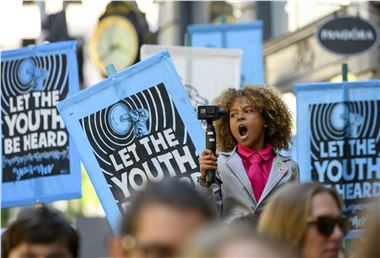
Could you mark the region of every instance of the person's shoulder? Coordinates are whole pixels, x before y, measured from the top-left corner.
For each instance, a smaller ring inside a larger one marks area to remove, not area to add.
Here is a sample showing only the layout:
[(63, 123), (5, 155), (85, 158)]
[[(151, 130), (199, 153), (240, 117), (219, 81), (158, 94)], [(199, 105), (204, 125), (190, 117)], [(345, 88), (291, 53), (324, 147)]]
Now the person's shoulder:
[(235, 149), (237, 148), (232, 149), (234, 150), (228, 151), (219, 151), (218, 154), (218, 164), (221, 165), (225, 164), (225, 163), (235, 155), (239, 155), (238, 154)]
[(296, 161), (295, 161), (289, 157), (281, 154), (277, 152), (275, 152), (276, 158), (280, 159), (282, 162), (287, 163), (291, 165), (297, 166), (297, 165)]
[(230, 151), (219, 151), (218, 153), (220, 158), (221, 157), (227, 159), (236, 154), (237, 155), (238, 155), (236, 149), (236, 147)]
[(294, 160), (287, 156), (282, 155), (278, 153), (276, 153), (276, 158), (280, 159), (288, 168), (292, 173), (296, 181), (299, 181), (299, 167), (297, 163)]

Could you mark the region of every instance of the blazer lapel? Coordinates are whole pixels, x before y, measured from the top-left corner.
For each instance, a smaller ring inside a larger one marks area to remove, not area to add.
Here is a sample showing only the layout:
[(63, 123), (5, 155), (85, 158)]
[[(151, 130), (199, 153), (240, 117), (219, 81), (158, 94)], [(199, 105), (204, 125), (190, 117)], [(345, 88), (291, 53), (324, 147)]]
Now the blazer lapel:
[(232, 150), (231, 156), (226, 160), (226, 164), (235, 175), (237, 177), (248, 192), (255, 204), (257, 203), (254, 196), (252, 187), (250, 181), (243, 165), (242, 161), (240, 157), (236, 152), (236, 148), (233, 152)]
[(276, 155), (276, 156), (273, 160), (271, 171), (267, 182), (259, 201), (257, 206), (257, 208), (260, 204), (265, 198), (273, 189), (281, 179), (287, 172), (288, 168), (279, 156), (280, 155)]

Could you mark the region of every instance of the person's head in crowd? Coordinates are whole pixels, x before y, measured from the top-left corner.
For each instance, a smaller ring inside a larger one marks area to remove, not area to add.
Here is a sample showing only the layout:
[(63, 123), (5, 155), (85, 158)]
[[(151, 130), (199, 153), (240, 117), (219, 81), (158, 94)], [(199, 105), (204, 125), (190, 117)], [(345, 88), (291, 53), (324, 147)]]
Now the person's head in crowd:
[[(217, 138), (218, 151), (227, 152), (231, 152), (238, 143), (252, 149), (259, 151), (256, 147), (261, 141), (263, 145), (270, 144), (274, 150), (288, 149), (292, 135), (292, 119), (290, 111), (276, 89), (267, 87), (262, 87), (258, 85), (247, 85), (242, 89), (238, 89), (230, 88), (223, 91), (215, 100), (215, 104), (226, 109), (228, 115), (214, 122)], [(247, 114), (255, 117), (249, 120), (246, 128), (240, 129), (238, 121), (242, 121), (237, 111), (239, 106), (244, 106), (246, 110), (244, 114), (248, 120)], [(249, 137), (242, 137), (248, 133), (253, 134)]]
[(44, 206), (33, 208), (27, 208), (21, 211), (16, 219), (3, 233), (1, 239), (1, 258), (33, 258), (37, 257), (42, 258), (74, 258), (78, 257), (79, 241), (79, 236), (75, 229), (56, 211)]
[(173, 257), (186, 239), (197, 229), (212, 219), (213, 215), (208, 203), (192, 186), (187, 183), (171, 179), (167, 179), (158, 183), (149, 185), (144, 191), (138, 192), (127, 209), (121, 225), (120, 236), (113, 243), (111, 251), (114, 257)]
[(235, 227), (214, 224), (210, 227), (203, 228), (194, 235), (192, 237), (183, 247), (178, 257), (188, 258), (189, 257), (195, 258), (196, 257), (202, 258), (207, 257), (211, 258), (234, 257), (292, 257), (292, 258), (296, 257), (291, 251), (275, 241), (264, 236), (257, 235), (254, 231), (244, 228), (241, 223)]
[(293, 183), (279, 190), (269, 202), (260, 219), (258, 227), (258, 232), (272, 238), (285, 244), (291, 248), (300, 256), (307, 258), (311, 258), (338, 257), (339, 251), (344, 234), (345, 228), (345, 221), (342, 215), (342, 201), (339, 195), (331, 188), (327, 188), (317, 183)]
[(379, 244), (380, 236), (380, 198), (376, 198), (373, 203), (373, 209), (369, 209), (364, 215), (368, 217), (365, 227), (366, 236), (361, 244), (357, 249), (359, 249), (359, 253), (358, 253), (357, 257), (368, 258), (380, 257), (380, 248)]

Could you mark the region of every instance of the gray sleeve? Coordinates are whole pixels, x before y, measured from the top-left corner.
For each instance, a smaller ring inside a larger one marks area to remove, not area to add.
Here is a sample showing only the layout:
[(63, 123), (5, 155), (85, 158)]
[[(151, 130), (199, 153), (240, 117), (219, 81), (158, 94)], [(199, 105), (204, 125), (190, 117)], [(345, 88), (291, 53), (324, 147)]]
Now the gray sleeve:
[(221, 215), (223, 210), (223, 202), (221, 186), (222, 182), (220, 179), (219, 173), (217, 171), (216, 174), (216, 181), (210, 186), (206, 186), (198, 181), (196, 188), (199, 193), (206, 198), (212, 207), (212, 208), (216, 214)]
[(294, 164), (292, 166), (293, 174), (294, 182), (299, 182), (300, 180), (300, 173), (298, 164), (294, 161), (293, 162)]

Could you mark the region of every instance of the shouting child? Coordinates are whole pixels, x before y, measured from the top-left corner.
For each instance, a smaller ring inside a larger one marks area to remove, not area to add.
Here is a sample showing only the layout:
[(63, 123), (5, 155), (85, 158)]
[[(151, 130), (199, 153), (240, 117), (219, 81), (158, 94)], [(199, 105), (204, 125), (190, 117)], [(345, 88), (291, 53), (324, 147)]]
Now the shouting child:
[[(227, 116), (215, 122), (219, 156), (207, 149), (203, 151), (199, 159), (201, 174), (199, 178), (197, 188), (211, 199), (224, 221), (228, 223), (239, 217), (254, 215), (259, 216), (270, 196), (280, 187), (290, 182), (299, 181), (299, 172), (297, 163), (290, 158), (279, 155), (278, 151), (282, 149), (288, 149), (291, 138), (291, 115), (286, 105), (278, 94), (273, 90), (263, 87), (247, 86), (243, 89), (227, 89), (217, 98), (215, 104), (226, 109)], [(210, 185), (205, 182), (206, 170), (216, 170), (216, 182)]]

